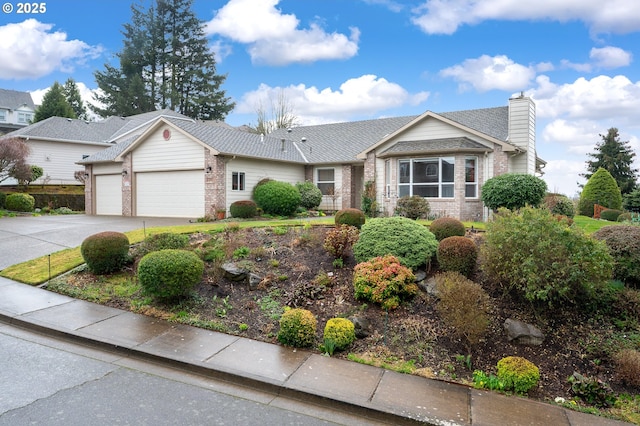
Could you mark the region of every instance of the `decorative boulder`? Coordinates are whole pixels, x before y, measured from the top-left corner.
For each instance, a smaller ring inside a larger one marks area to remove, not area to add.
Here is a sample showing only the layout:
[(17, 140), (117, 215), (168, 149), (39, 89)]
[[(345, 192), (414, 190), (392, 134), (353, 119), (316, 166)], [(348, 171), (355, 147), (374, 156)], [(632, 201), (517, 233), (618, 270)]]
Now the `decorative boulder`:
[(544, 334), (535, 326), (510, 318), (504, 321), (504, 327), (507, 333), (508, 340), (513, 343), (521, 345), (535, 346), (541, 344), (544, 339)]
[(355, 334), (357, 338), (367, 338), (370, 334), (370, 325), (369, 320), (361, 316), (353, 316), (346, 318), (354, 324)]
[(242, 281), (247, 279), (248, 271), (247, 269), (240, 267), (234, 262), (226, 262), (220, 267), (224, 272), (224, 277), (232, 281)]

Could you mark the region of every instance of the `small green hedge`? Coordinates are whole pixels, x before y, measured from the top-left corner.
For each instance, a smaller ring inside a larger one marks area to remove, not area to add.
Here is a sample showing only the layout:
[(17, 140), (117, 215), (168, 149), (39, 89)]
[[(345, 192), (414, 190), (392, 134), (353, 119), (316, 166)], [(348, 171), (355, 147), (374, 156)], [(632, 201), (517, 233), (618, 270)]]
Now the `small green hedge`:
[(35, 201), (34, 197), (28, 194), (24, 193), (12, 193), (7, 196), (5, 202), (6, 208), (11, 211), (24, 212), (32, 212), (35, 207)]
[(195, 253), (185, 250), (167, 249), (148, 253), (142, 258), (139, 264), (137, 273), (140, 284), (146, 293), (159, 299), (172, 299), (188, 295), (191, 290), (201, 281), (204, 270), (204, 263)]
[(317, 326), (317, 321), (313, 313), (308, 310), (296, 308), (285, 311), (279, 320), (280, 328), (277, 338), (279, 342), (285, 345), (296, 347), (309, 347), (314, 343)]
[(301, 201), (300, 192), (294, 186), (289, 183), (271, 180), (256, 187), (254, 191), (254, 199), (258, 207), (262, 209), (267, 214), (282, 216), (292, 216), (295, 212)]
[(123, 233), (111, 231), (105, 231), (88, 237), (81, 243), (81, 254), (90, 271), (96, 274), (106, 274), (120, 270), (127, 262), (129, 258), (128, 254), (130, 244), (127, 236)]
[(230, 213), (232, 217), (237, 218), (251, 218), (257, 216), (257, 206), (255, 202), (251, 200), (242, 200), (234, 202), (230, 206)]

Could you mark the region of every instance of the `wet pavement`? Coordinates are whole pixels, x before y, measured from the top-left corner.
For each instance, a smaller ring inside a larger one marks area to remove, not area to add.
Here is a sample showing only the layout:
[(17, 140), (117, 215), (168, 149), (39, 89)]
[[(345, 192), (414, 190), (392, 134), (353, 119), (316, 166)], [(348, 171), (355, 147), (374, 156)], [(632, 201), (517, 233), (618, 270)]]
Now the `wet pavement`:
[[(552, 425), (556, 426), (601, 425), (622, 425), (627, 424), (513, 396), (478, 390), (462, 385), (413, 376), (304, 351), (173, 323), (75, 299), (0, 277), (0, 321), (58, 338), (115, 352), (122, 356), (141, 358), (188, 372), (201, 374), (240, 386), (312, 404), (329, 407), (390, 424), (477, 425)], [(66, 220), (59, 224), (59, 232), (68, 234), (69, 238), (58, 236), (65, 246), (54, 251), (80, 244), (87, 235), (104, 230), (127, 230), (140, 228), (135, 221), (124, 223), (117, 221), (100, 223), (100, 217), (86, 217), (82, 232), (69, 232)], [(29, 239), (50, 240), (55, 236), (50, 227), (45, 231), (22, 229), (22, 235)], [(3, 259), (6, 254), (7, 224), (3, 218), (0, 222), (0, 248)], [(37, 248), (15, 263), (37, 257), (41, 248)]]

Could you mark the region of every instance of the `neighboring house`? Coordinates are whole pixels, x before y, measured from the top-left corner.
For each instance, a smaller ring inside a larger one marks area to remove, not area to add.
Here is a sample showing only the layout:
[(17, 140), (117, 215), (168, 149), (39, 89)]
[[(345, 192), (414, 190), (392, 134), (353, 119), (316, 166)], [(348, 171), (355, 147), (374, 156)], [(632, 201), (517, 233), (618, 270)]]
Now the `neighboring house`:
[(194, 121), (181, 116), (160, 116), (139, 132), (124, 133), (113, 146), (78, 162), (85, 166), (87, 181), (85, 188), (87, 213), (132, 216), (205, 217), (220, 209), (228, 210), (232, 202), (250, 199), (257, 181), (268, 178), (294, 183), (311, 180), (324, 192), (321, 208), (332, 210), (360, 206), (363, 189), (367, 180), (375, 183), (377, 201), (384, 214), (393, 214), (398, 197), (405, 195), (419, 195), (427, 198), (434, 213), (469, 220), (482, 219), (486, 213), (480, 198), (481, 185), (489, 178), (506, 172), (540, 173), (545, 163), (535, 156), (535, 106), (531, 99), (521, 96), (509, 100), (509, 106), (438, 114), (428, 111), (422, 115), (281, 129), (265, 137), (220, 125)]
[[(42, 183), (72, 185), (82, 184), (74, 178), (74, 172), (83, 169), (77, 162), (109, 147), (143, 130), (160, 117), (184, 117), (170, 110), (163, 110), (124, 118), (120, 117), (110, 117), (102, 121), (92, 122), (59, 117), (50, 117), (44, 120), (6, 134), (3, 138), (15, 137), (25, 140), (30, 148), (30, 154), (27, 160), (28, 164), (39, 166), (43, 168), (43, 177), (33, 183)], [(17, 183), (10, 179), (3, 182), (4, 186)]]
[(35, 106), (30, 93), (4, 89), (0, 89), (0, 134), (8, 133), (17, 129), (28, 126), (33, 118), (35, 111)]

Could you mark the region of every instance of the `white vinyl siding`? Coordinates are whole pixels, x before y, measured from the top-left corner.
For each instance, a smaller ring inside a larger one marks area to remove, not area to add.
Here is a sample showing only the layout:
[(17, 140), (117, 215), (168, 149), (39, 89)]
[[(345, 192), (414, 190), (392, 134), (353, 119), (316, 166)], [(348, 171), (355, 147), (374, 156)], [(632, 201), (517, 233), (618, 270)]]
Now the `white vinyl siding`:
[(164, 217), (186, 217), (195, 218), (204, 217), (205, 213), (204, 188), (204, 175), (202, 170), (189, 171), (141, 172), (135, 174), (136, 188), (136, 205), (135, 216)]
[(135, 149), (132, 155), (132, 164), (134, 172), (158, 171), (163, 170), (189, 170), (198, 169), (204, 174), (204, 147), (178, 131), (171, 129), (171, 137), (168, 141), (163, 138), (162, 134), (166, 127), (161, 127), (138, 146)]
[(120, 173), (116, 174), (95, 175), (95, 192), (96, 196), (95, 201), (95, 211), (97, 215), (122, 215), (122, 177)]
[[(226, 180), (225, 185), (227, 189), (226, 198), (226, 206), (227, 212), (232, 202), (251, 199), (253, 190), (258, 182), (265, 178), (286, 182), (293, 184), (304, 181), (304, 166), (295, 164), (276, 162), (264, 160), (257, 160), (240, 158), (236, 158), (229, 161), (226, 166)], [(233, 172), (244, 171), (245, 179), (245, 191), (235, 191), (231, 190), (233, 186)]]

